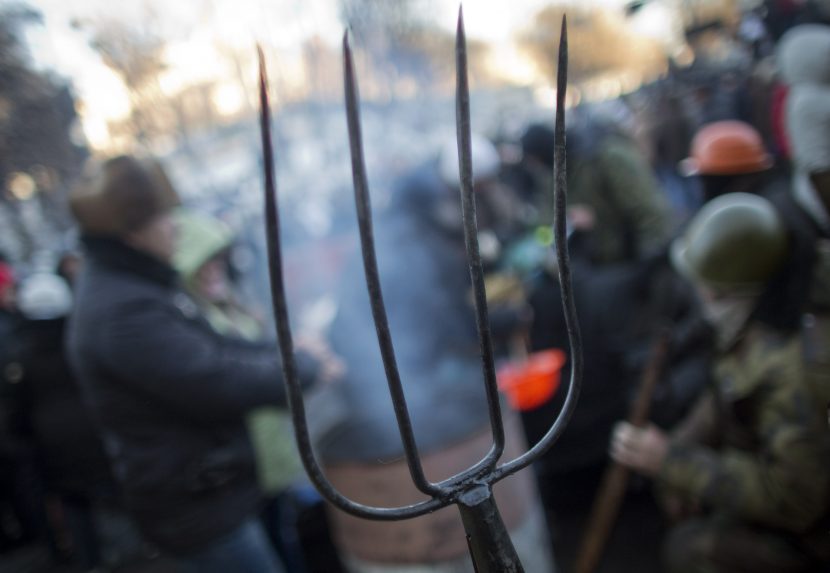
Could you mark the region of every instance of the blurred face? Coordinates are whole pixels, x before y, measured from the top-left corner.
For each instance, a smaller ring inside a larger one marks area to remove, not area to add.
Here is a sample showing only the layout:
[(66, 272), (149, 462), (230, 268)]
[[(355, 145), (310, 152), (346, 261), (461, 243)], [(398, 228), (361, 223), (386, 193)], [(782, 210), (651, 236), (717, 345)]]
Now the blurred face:
[(735, 291), (719, 291), (702, 284), (697, 284), (696, 288), (702, 304), (702, 310), (704, 317), (715, 330), (720, 343), (724, 345), (730, 343), (744, 327), (751, 316), (759, 299), (760, 291), (751, 289)]
[(230, 293), (230, 287), (227, 270), (227, 265), (225, 257), (221, 255), (217, 255), (205, 263), (196, 273), (193, 280), (193, 286), (200, 296), (210, 302), (216, 303), (228, 300)]
[(169, 211), (156, 216), (141, 228), (128, 234), (125, 238), (125, 242), (132, 247), (165, 263), (171, 263), (176, 246), (177, 231), (174, 218)]

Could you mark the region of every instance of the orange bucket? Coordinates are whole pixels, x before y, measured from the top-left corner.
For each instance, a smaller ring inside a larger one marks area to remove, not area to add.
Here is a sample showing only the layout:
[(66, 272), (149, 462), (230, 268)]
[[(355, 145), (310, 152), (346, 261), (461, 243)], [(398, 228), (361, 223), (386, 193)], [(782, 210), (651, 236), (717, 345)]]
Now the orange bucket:
[(560, 384), (560, 372), (566, 360), (566, 354), (561, 349), (551, 349), (532, 353), (524, 363), (509, 362), (499, 369), (497, 375), (499, 389), (506, 394), (512, 407), (520, 411), (530, 410), (538, 407), (545, 403), (554, 395)]

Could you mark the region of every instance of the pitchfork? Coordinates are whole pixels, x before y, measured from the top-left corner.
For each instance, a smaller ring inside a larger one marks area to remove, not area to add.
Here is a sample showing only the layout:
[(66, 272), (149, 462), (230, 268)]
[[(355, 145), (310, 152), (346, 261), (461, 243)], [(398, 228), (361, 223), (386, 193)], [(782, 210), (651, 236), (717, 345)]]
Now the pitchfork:
[(472, 173), (470, 116), (466, 45), (463, 14), (460, 8), (456, 40), (457, 88), (456, 97), (456, 117), (464, 233), (469, 269), (474, 291), (474, 304), (493, 443), (488, 453), (475, 465), (444, 481), (433, 483), (424, 474), (397, 366), (377, 268), (370, 201), (363, 151), (357, 86), (348, 32), (343, 37), (345, 97), (355, 196), (364, 269), (379, 345), (408, 466), (414, 485), (430, 499), (397, 508), (373, 507), (354, 502), (337, 491), (324, 475), (312, 449), (300, 383), (298, 379), (286, 299), (277, 205), (267, 80), (263, 54), (259, 49), (260, 92), (260, 116), (264, 162), (266, 227), (272, 297), (285, 379), (299, 452), (309, 478), (325, 498), (336, 507), (355, 516), (375, 520), (401, 520), (414, 518), (453, 504), (459, 509), (474, 566), (479, 573), (523, 573), (523, 568), (494, 501), (492, 490), (494, 484), (526, 467), (541, 456), (561, 435), (575, 407), (580, 388), (582, 371), (582, 350), (572, 293), (566, 239), (566, 201), (564, 105), (567, 75), (567, 24), (563, 17), (559, 54), (555, 135), (555, 241), (562, 297), (571, 349), (571, 376), (563, 408), (542, 440), (517, 459), (498, 465), (506, 443), (496, 379), (483, 272), (478, 243)]

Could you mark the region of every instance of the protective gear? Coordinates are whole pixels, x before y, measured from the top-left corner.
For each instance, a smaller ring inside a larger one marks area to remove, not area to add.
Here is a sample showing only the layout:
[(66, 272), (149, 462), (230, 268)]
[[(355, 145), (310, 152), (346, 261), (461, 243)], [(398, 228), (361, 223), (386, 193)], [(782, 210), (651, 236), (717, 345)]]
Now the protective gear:
[(57, 275), (49, 273), (40, 273), (32, 276), (23, 283), (19, 297), (19, 308), (23, 315), (30, 320), (52, 320), (66, 316), (70, 311), (72, 304), (72, 294), (65, 280)]
[[(472, 134), (471, 143), (472, 167), (472, 176), (474, 184), (493, 178), (499, 173), (500, 165), (500, 160), (497, 150), (491, 142), (479, 134)], [(460, 187), (460, 176), (458, 150), (456, 138), (452, 138), (446, 141), (439, 154), (439, 170), (442, 181), (448, 186), (456, 188)]]
[(766, 170), (772, 167), (774, 161), (765, 149), (760, 135), (751, 125), (738, 121), (720, 121), (705, 126), (696, 133), (692, 142), (691, 156), (680, 163), (680, 172), (686, 176), (707, 175), (733, 175), (754, 173)]
[(714, 199), (705, 205), (693, 219), (683, 236), (674, 241), (671, 248), (672, 263), (679, 272), (686, 277), (718, 290), (754, 289), (765, 284), (781, 267), (786, 257), (788, 240), (785, 228), (771, 203), (758, 196), (745, 193), (732, 193)]
[(119, 156), (92, 167), (82, 182), (70, 193), (70, 207), (83, 232), (90, 235), (119, 237), (141, 228), (157, 216), (170, 210), (180, 204), (180, 200), (160, 164), (153, 160), (141, 160), (127, 156)]

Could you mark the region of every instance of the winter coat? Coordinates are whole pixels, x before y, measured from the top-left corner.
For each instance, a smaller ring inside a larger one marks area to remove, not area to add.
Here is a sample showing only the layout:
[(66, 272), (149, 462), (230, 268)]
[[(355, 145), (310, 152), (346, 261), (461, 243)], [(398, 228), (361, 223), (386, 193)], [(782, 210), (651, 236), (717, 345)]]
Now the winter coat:
[[(572, 282), (586, 360), (580, 399), (571, 421), (560, 439), (543, 458), (539, 470), (553, 474), (565, 474), (593, 464), (602, 464), (607, 458), (607, 447), (614, 424), (626, 415), (629, 403), (638, 390), (641, 378), (649, 360), (653, 343), (663, 327), (671, 326), (672, 352), (652, 401), (651, 417), (659, 426), (674, 425), (696, 401), (705, 384), (710, 363), (710, 353), (706, 343), (709, 333), (708, 329), (698, 332), (700, 317), (683, 282), (663, 260), (656, 260), (647, 265), (612, 265), (596, 267), (575, 260), (572, 267)], [(530, 343), (535, 351), (554, 347), (569, 350), (558, 281), (546, 273), (535, 280), (530, 301), (535, 311)], [(565, 386), (563, 385), (553, 399), (538, 409), (523, 414), (531, 444), (540, 439), (563, 404)], [(565, 380), (571, 374), (568, 362), (561, 373)]]
[(633, 142), (622, 136), (597, 131), (574, 134), (568, 174), (568, 201), (571, 206), (586, 205), (594, 211), (595, 223), (590, 233), (590, 257), (593, 262), (603, 264), (636, 260), (661, 246), (667, 238), (668, 210), (648, 164)]
[[(146, 537), (171, 553), (186, 553), (201, 549), (231, 531), (255, 512), (259, 499), (253, 456), (244, 423), (245, 413), (264, 404), (284, 405), (285, 395), (276, 349), (270, 345), (257, 344), (218, 335), (201, 316), (192, 300), (177, 287), (174, 269), (113, 239), (85, 238), (89, 261), (78, 280), (75, 309), (68, 335), (69, 356), (89, 406), (93, 408), (104, 435), (113, 470), (124, 491), (127, 505)], [(300, 377), (311, 378), (312, 365), (300, 355)]]
[[(173, 265), (180, 274), (187, 292), (191, 295), (211, 327), (219, 333), (249, 340), (261, 340), (264, 335), (264, 325), (233, 298), (221, 304), (211, 302), (200, 296), (194, 280), (196, 273), (213, 257), (230, 248), (233, 243), (233, 234), (218, 220), (194, 213), (180, 212), (178, 219), (178, 239)], [(302, 465), (296, 449), (293, 428), (289, 414), (283, 409), (267, 406), (256, 409), (247, 415), (247, 424), (254, 450), (260, 485), (266, 495), (272, 495), (280, 492), (299, 480), (302, 473)]]
[(23, 321), (17, 330), (11, 357), (13, 368), (18, 377), (14, 382), (20, 415), (21, 430), (34, 442), (47, 487), (62, 494), (95, 499), (112, 491), (111, 476), (101, 440), (90, 414), (83, 404), (81, 392), (70, 370), (64, 347), (65, 318), (52, 320)]

